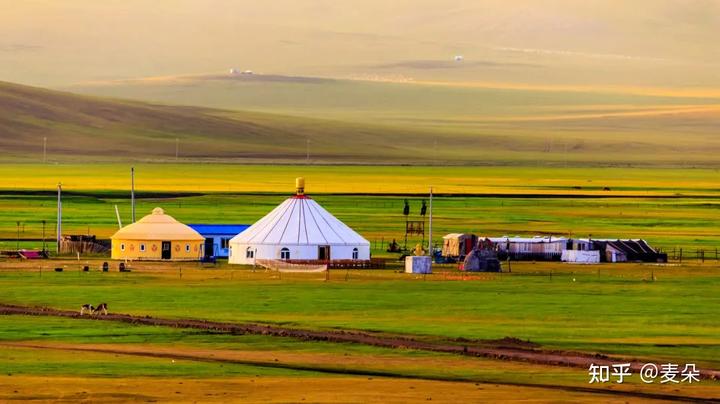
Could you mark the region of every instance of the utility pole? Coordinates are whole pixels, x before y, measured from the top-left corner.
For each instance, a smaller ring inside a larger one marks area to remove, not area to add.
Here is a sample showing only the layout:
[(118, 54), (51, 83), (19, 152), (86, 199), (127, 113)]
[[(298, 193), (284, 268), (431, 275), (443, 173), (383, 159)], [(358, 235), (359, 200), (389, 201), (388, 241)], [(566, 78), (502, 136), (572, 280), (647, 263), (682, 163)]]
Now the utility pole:
[(428, 250), (432, 261), (433, 252), (432, 249), (432, 204), (433, 190), (431, 186), (430, 188), (429, 203), (429, 227), (428, 246)]
[(179, 138), (176, 138), (175, 151), (175, 160), (177, 161), (179, 157)]
[(60, 251), (60, 245), (62, 233), (62, 201), (61, 197), (62, 189), (62, 184), (58, 182), (57, 191), (57, 227), (56, 234), (57, 238), (56, 242), (57, 242), (56, 251), (59, 255)]
[(134, 167), (131, 167), (131, 222), (134, 223), (136, 215), (135, 214), (135, 202), (134, 181)]
[(43, 164), (46, 164), (46, 160), (47, 142), (47, 137), (43, 137)]

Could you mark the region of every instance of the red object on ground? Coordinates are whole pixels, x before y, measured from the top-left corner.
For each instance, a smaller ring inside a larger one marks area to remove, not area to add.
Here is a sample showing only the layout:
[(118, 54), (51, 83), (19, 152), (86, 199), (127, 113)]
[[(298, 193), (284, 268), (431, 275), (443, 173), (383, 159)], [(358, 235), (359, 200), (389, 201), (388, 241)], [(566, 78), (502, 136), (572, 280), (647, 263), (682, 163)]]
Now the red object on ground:
[(41, 251), (33, 250), (21, 250), (18, 252), (21, 257), (25, 259), (39, 259), (43, 258)]

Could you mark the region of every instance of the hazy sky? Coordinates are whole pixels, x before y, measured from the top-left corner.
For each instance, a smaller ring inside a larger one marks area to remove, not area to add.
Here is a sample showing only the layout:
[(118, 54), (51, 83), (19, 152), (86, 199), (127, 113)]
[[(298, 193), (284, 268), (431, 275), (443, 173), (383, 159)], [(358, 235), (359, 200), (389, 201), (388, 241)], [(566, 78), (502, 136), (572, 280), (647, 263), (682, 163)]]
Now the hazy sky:
[[(232, 67), (266, 73), (344, 77), (412, 78), (418, 80), (519, 83), (542, 85), (639, 86), (720, 89), (720, 0), (402, 0), (274, 0), (264, 1), (194, 0), (68, 0), (64, 1), (0, 0), (0, 80), (57, 87), (87, 81), (223, 72)], [(464, 55), (462, 62), (453, 61), (455, 55)]]

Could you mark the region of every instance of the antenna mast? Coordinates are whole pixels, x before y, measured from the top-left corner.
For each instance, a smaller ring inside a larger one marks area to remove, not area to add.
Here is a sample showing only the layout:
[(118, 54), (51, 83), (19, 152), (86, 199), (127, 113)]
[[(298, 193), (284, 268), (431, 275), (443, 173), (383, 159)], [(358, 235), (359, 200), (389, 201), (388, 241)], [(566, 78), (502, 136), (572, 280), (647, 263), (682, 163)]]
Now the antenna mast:
[(131, 167), (131, 222), (134, 223), (135, 221), (135, 200), (134, 179), (134, 167)]
[(432, 248), (432, 204), (433, 190), (431, 186), (430, 188), (429, 203), (429, 229), (428, 246), (428, 250), (432, 260), (433, 253)]
[(56, 251), (59, 255), (60, 251), (60, 247), (62, 232), (62, 201), (61, 197), (62, 189), (62, 184), (58, 182), (57, 191), (57, 240)]

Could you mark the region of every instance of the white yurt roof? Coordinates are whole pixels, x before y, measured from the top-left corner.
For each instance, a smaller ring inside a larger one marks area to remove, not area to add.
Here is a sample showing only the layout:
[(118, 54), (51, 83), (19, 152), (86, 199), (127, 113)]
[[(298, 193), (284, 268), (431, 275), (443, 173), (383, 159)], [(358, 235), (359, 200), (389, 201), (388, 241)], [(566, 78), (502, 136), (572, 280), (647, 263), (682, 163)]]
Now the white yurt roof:
[(264, 217), (231, 240), (233, 244), (300, 245), (365, 245), (369, 246), (369, 242), (349, 227), (336, 218), (316, 202), (302, 193), (302, 188), (299, 187), (298, 194), (286, 200)]
[(122, 240), (151, 240), (170, 241), (174, 240), (181, 241), (201, 241), (205, 238), (188, 226), (179, 222), (171, 216), (165, 214), (162, 208), (158, 207), (152, 210), (152, 214), (146, 216), (134, 223), (124, 227), (115, 233), (111, 238)]

